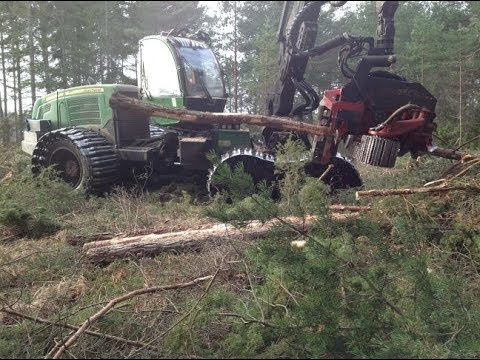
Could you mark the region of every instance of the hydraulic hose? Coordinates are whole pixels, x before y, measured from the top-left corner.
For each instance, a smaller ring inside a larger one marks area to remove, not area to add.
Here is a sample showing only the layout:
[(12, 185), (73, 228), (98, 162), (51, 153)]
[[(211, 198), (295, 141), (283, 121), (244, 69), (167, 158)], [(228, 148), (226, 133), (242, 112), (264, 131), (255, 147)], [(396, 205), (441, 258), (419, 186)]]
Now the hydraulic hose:
[(377, 126), (372, 129), (372, 130), (377, 131), (379, 131), (392, 122), (395, 118), (398, 115), (402, 112), (406, 110), (412, 109), (416, 109), (421, 110), (421, 107), (417, 105), (413, 104), (407, 104), (403, 106), (402, 106), (396, 110), (383, 122)]

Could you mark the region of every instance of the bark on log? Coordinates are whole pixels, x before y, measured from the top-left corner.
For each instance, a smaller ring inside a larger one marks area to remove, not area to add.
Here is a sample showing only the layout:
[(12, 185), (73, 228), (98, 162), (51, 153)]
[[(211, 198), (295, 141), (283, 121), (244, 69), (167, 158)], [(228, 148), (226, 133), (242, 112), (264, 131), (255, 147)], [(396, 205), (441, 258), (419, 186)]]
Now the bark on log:
[[(208, 229), (180, 231), (179, 232), (160, 234), (153, 234), (123, 238), (113, 238), (109, 240), (96, 241), (84, 244), (83, 248), (83, 252), (86, 259), (91, 262), (109, 262), (116, 258), (132, 256), (157, 254), (163, 251), (174, 249), (178, 249), (197, 248), (209, 241), (228, 239), (235, 239), (247, 237), (263, 237), (276, 225), (281, 222), (277, 220), (272, 220), (265, 223), (258, 221), (252, 221), (242, 229), (235, 228), (233, 225), (221, 224), (212, 227)], [(316, 223), (316, 217), (310, 216), (305, 219), (292, 217), (283, 219), (298, 228), (304, 230), (311, 228)], [(333, 218), (340, 221), (359, 217), (359, 213), (351, 213), (349, 214), (332, 214)]]
[(423, 188), (401, 189), (390, 189), (378, 190), (356, 191), (356, 199), (358, 200), (363, 197), (385, 196), (398, 195), (423, 194), (421, 193), (434, 193), (447, 192), (455, 190), (480, 192), (480, 188), (473, 186), (448, 186), (444, 187), (431, 187)]
[(280, 117), (233, 113), (210, 113), (174, 108), (168, 108), (145, 103), (137, 99), (116, 93), (110, 97), (110, 106), (115, 109), (123, 109), (136, 112), (141, 113), (147, 116), (155, 116), (192, 123), (201, 124), (247, 124), (252, 125), (265, 126), (281, 130), (302, 132), (322, 136), (334, 136), (328, 127), (311, 124)]

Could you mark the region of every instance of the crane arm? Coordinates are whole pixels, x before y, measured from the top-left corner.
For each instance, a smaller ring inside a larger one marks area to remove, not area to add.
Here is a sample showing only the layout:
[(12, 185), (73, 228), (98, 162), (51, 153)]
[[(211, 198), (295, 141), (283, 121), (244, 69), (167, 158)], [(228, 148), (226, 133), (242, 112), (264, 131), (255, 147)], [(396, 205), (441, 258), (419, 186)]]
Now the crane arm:
[[(362, 48), (364, 44), (368, 44), (368, 55), (393, 55), (394, 36), (395, 32), (394, 23), (394, 15), (398, 5), (398, 1), (376, 1), (376, 9), (378, 17), (377, 32), (377, 41), (375, 47), (373, 38), (355, 36), (345, 33), (337, 36), (317, 46), (314, 46), (317, 35), (318, 27), (317, 23), (321, 9), (327, 3), (335, 7), (343, 6), (347, 1), (285, 1), (277, 34), (277, 40), (279, 44), (279, 76), (275, 83), (273, 90), (269, 95), (267, 101), (267, 107), (270, 115), (291, 116), (309, 114), (319, 106), (319, 97), (312, 87), (305, 81), (304, 77), (309, 57), (322, 55), (332, 49), (349, 44), (351, 49)], [(293, 109), (294, 98), (297, 91), (303, 96), (305, 103)], [(344, 75), (353, 79), (354, 73), (342, 62), (341, 68)]]

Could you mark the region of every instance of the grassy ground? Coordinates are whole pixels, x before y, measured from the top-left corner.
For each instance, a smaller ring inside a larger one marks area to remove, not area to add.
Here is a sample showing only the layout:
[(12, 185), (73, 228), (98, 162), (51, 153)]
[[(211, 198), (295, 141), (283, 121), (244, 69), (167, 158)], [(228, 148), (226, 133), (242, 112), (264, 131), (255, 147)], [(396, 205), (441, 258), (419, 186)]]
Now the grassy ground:
[[(219, 272), (206, 295), (206, 284), (187, 289), (137, 297), (117, 307), (90, 328), (98, 331), (150, 344), (153, 348), (139, 348), (116, 341), (84, 335), (64, 355), (68, 357), (148, 358), (153, 357), (421, 357), (480, 356), (480, 347), (476, 338), (480, 325), (478, 260), (480, 252), (480, 199), (478, 195), (456, 192), (441, 196), (412, 196), (362, 200), (374, 209), (357, 220), (341, 224), (327, 219), (306, 238), (273, 231), (270, 237), (262, 241), (228, 240), (211, 243), (196, 252), (172, 252), (152, 257), (121, 259), (104, 266), (89, 265), (82, 257), (80, 244), (94, 234), (133, 233), (146, 230), (171, 231), (205, 226), (215, 221), (205, 215), (210, 205), (191, 196), (181, 186), (165, 188), (135, 196), (121, 188), (108, 197), (87, 199), (46, 178), (32, 181), (27, 170), (29, 160), (17, 150), (6, 148), (0, 150), (0, 301), (16, 311), (62, 323), (79, 325), (109, 300), (130, 290), (151, 286), (173, 284)], [(68, 334), (69, 330), (0, 313), (0, 357), (17, 358), (43, 357)], [(393, 170), (359, 166), (366, 189), (421, 186), (426, 182), (439, 178), (452, 161), (426, 158), (417, 162), (401, 158)], [(291, 249), (290, 241), (303, 238), (309, 243), (304, 251)], [(337, 198), (346, 203), (354, 203), (354, 192), (344, 192)], [(386, 298), (402, 310), (400, 314), (389, 307)], [(364, 277), (375, 283), (375, 289), (370, 288)]]

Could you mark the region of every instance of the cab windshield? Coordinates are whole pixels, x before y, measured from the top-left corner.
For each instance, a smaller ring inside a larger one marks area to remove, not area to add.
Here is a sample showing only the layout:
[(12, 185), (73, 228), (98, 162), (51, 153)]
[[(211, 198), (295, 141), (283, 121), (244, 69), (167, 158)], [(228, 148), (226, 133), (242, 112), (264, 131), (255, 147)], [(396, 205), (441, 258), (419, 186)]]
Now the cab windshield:
[(205, 97), (209, 95), (213, 97), (221, 98), (225, 97), (221, 71), (219, 66), (211, 50), (207, 48), (200, 48), (180, 47), (178, 50), (181, 56), (185, 71), (186, 79), (185, 79), (187, 95)]

